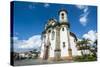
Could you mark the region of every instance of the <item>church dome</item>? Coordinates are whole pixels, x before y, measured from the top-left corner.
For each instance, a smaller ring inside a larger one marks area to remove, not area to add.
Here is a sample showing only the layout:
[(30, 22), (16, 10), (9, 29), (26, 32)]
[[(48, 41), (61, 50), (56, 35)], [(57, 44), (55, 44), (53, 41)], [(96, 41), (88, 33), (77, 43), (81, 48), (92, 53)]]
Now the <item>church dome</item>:
[(63, 8), (59, 10), (58, 13), (58, 14), (63, 11), (67, 13), (68, 15), (68, 11), (65, 9)]

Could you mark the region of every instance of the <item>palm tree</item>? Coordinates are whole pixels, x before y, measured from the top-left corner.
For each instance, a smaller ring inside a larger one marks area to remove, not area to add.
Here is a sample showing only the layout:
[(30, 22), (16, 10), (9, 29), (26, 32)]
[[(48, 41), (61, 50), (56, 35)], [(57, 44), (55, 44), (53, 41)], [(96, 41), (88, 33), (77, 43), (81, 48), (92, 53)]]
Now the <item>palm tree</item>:
[[(83, 39), (82, 41), (84, 46), (83, 45), (84, 49), (85, 50), (89, 50), (90, 48), (90, 44), (89, 46), (90, 42), (88, 41), (91, 41), (87, 39)], [(86, 51), (85, 54), (86, 56)]]
[(91, 44), (88, 42), (91, 40), (85, 39), (80, 40), (82, 41), (78, 41), (76, 46), (78, 47), (78, 50), (81, 50), (82, 57), (85, 53), (86, 56), (85, 50), (89, 50), (90, 46), (87, 44)]
[(93, 45), (91, 50), (90, 48), (91, 53), (93, 53), (93, 56), (97, 58), (97, 40), (95, 40), (94, 45)]
[(78, 41), (76, 46), (78, 50), (81, 50), (82, 57), (83, 56), (83, 52), (82, 47), (83, 43), (82, 45), (82, 41)]

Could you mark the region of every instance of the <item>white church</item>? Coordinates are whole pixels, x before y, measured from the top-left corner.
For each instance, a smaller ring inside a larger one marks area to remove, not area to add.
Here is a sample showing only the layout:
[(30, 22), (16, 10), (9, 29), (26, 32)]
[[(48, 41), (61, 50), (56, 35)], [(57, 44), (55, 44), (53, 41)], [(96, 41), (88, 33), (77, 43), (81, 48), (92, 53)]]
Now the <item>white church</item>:
[(68, 14), (67, 10), (63, 9), (62, 8), (59, 12), (58, 10), (59, 20), (58, 22), (57, 20), (53, 18), (48, 20), (47, 25), (46, 23), (45, 28), (43, 32), (42, 33), (42, 38), (41, 51), (40, 58), (47, 60), (55, 60), (68, 59), (72, 59), (72, 57), (79, 55), (81, 55), (81, 52), (78, 50), (77, 50), (76, 46), (77, 38), (75, 34), (70, 31), (70, 25), (68, 19)]

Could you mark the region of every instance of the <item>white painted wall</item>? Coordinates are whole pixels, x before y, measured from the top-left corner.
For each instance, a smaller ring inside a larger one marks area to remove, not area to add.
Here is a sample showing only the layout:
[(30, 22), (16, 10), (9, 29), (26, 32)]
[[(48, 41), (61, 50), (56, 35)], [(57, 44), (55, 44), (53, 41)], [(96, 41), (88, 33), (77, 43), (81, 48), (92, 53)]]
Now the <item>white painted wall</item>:
[(74, 56), (78, 55), (78, 51), (76, 47), (76, 43), (74, 41), (75, 38), (70, 35), (70, 43), (72, 51), (72, 55)]
[[(64, 27), (64, 31), (62, 31), (63, 26), (60, 31), (60, 43), (61, 53), (61, 57), (65, 57), (68, 56), (68, 40), (67, 31), (66, 27)], [(55, 30), (51, 30), (51, 32), (49, 36), (50, 42), (51, 44), (49, 53), (49, 57), (54, 57), (55, 43), (56, 45), (56, 30), (54, 29)], [(76, 43), (74, 41), (75, 38), (70, 35), (69, 38), (70, 36), (70, 43), (72, 51), (72, 56), (81, 55), (81, 51), (77, 50), (76, 45)], [(40, 57), (43, 58), (44, 50), (44, 41), (41, 48), (41, 52)], [(54, 31), (55, 33), (54, 40), (52, 40), (52, 31)], [(47, 42), (47, 38), (48, 38), (46, 33), (46, 44)], [(63, 42), (65, 42), (65, 47), (63, 47)]]
[(43, 58), (44, 50), (44, 44), (45, 43), (41, 44), (41, 51), (40, 58)]
[[(68, 38), (67, 34), (67, 30), (64, 26), (64, 30), (63, 32), (61, 27), (60, 34), (60, 41), (61, 53), (61, 57), (66, 56), (68, 56)], [(63, 49), (63, 42), (65, 42), (65, 47)]]
[[(56, 41), (56, 30), (54, 29), (53, 29), (50, 34), (50, 38), (49, 36), (50, 40), (50, 44), (51, 43), (49, 54), (50, 52), (49, 57), (54, 57), (54, 53)], [(54, 31), (55, 32), (54, 39), (52, 41), (52, 31)]]
[[(75, 38), (71, 36), (71, 35), (67, 33), (68, 31), (66, 26), (64, 25), (62, 25), (60, 31), (60, 43), (61, 53), (61, 57), (64, 57), (69, 56), (68, 53), (68, 36), (69, 36), (71, 48), (72, 50), (72, 54), (73, 56), (80, 55), (80, 51), (78, 51), (76, 47), (76, 43), (74, 41)], [(54, 52), (56, 44), (56, 33), (56, 29), (51, 29), (53, 28), (50, 29), (51, 31), (49, 35), (50, 43), (51, 43), (49, 51), (49, 57), (54, 57)], [(68, 22), (67, 13), (65, 11), (61, 11), (59, 15), (59, 22)], [(44, 51), (44, 43), (42, 44), (41, 55), (39, 56), (43, 57)], [(52, 31), (54, 31), (55, 33), (54, 40), (52, 40)], [(47, 44), (48, 40), (47, 42), (48, 38), (48, 34), (46, 34), (46, 37), (45, 42), (47, 46)], [(62, 12), (64, 15), (64, 19), (62, 19)], [(63, 42), (65, 42), (65, 47), (63, 47)], [(49, 21), (49, 25), (52, 25), (52, 20), (51, 23)], [(64, 31), (61, 29), (64, 28)]]

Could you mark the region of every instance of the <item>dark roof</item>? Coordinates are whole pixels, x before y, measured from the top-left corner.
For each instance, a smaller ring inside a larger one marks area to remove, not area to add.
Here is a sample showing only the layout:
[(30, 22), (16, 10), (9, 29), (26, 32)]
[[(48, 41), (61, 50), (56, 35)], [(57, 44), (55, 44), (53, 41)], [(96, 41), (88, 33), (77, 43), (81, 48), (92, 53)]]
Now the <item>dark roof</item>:
[(77, 42), (77, 38), (75, 34), (71, 32), (70, 31), (70, 35), (74, 37)]
[(69, 12), (65, 9), (63, 8), (59, 10), (58, 13), (58, 15), (61, 11), (65, 11), (67, 13)]

